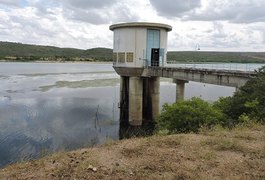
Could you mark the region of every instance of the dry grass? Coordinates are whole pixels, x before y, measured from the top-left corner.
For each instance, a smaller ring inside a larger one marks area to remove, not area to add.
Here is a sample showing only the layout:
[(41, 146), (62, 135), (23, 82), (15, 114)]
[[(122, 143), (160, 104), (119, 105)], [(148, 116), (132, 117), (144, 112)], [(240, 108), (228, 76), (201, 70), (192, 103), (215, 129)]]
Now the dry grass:
[(0, 171), (0, 175), (1, 179), (95, 179), (265, 179), (265, 127), (261, 125), (254, 125), (250, 127), (238, 127), (232, 130), (228, 130), (217, 128), (212, 131), (203, 131), (199, 134), (185, 134), (165, 136), (155, 136), (144, 138), (138, 138), (116, 142), (110, 141), (106, 144), (98, 147), (80, 150), (71, 152), (59, 153), (34, 161), (11, 165)]

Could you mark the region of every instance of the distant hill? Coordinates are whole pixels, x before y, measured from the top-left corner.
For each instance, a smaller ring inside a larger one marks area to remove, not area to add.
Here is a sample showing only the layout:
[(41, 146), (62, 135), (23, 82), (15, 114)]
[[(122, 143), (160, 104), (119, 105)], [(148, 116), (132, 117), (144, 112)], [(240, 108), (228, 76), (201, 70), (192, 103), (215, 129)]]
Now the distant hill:
[[(94, 48), (86, 50), (77, 49), (73, 48), (60, 48), (52, 46), (46, 46), (23, 44), (21, 43), (3, 42), (0, 41), (0, 60), (19, 61), (34, 61), (38, 60), (51, 61), (57, 60), (55, 61), (112, 61), (112, 49), (104, 48)], [(261, 63), (265, 63), (265, 52), (215, 52), (193, 51), (169, 51), (167, 55), (168, 61), (185, 62), (223, 62)]]
[(62, 60), (66, 61), (69, 60), (98, 61), (112, 61), (112, 49), (102, 48), (96, 48), (85, 50), (70, 48), (61, 48), (50, 46), (31, 45), (27, 44), (7, 42), (0, 42), (0, 59), (13, 60), (29, 61), (38, 60)]
[(265, 52), (216, 52), (196, 51), (169, 51), (167, 55), (167, 59), (169, 63), (170, 61), (185, 62), (225, 62), (250, 63), (265, 63)]
[(85, 57), (100, 61), (112, 61), (113, 54), (113, 50), (108, 48), (91, 48), (93, 49), (89, 49), (82, 52), (82, 55)]

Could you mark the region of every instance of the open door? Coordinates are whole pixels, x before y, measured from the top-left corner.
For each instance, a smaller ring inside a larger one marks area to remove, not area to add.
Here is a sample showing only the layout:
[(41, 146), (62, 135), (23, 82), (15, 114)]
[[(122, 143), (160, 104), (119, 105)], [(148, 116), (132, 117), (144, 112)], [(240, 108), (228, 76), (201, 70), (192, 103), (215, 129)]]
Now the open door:
[(151, 66), (159, 66), (159, 48), (152, 48), (151, 55)]

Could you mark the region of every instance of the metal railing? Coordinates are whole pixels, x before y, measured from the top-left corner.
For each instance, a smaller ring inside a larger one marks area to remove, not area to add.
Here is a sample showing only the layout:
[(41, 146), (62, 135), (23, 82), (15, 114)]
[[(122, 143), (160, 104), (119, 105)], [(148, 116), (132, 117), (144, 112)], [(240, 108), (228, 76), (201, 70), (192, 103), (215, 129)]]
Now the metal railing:
[(243, 63), (181, 63), (171, 62), (167, 62), (166, 66), (169, 67), (182, 67), (186, 68), (209, 69), (228, 70), (248, 71), (253, 71), (257, 70), (263, 66), (265, 65), (265, 64), (261, 64)]
[[(167, 63), (153, 62), (148, 62), (148, 60), (146, 59), (138, 59), (143, 61), (143, 66), (144, 68), (153, 67), (159, 67), (157, 66), (164, 67), (177, 67), (184, 68), (203, 69), (211, 69), (222, 70), (245, 71), (245, 72), (249, 71), (253, 71), (257, 70), (263, 66), (265, 66), (265, 64), (244, 63), (210, 63), (212, 62), (204, 63), (178, 63), (175, 61), (167, 61)], [(126, 63), (122, 63), (114, 61), (113, 66), (127, 67)]]

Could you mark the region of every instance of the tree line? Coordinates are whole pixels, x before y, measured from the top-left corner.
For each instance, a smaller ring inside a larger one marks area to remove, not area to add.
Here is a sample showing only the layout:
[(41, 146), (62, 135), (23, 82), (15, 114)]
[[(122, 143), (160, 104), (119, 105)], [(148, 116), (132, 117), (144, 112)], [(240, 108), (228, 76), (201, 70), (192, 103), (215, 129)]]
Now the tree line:
[[(34, 60), (51, 61), (57, 60), (60, 61), (112, 61), (113, 55), (113, 50), (108, 48), (94, 48), (85, 50), (73, 48), (62, 48), (50, 46), (45, 46), (25, 44), (20, 43), (4, 42), (0, 42), (0, 60), (19, 61), (36, 61)], [(213, 62), (234, 63), (265, 63), (265, 52), (216, 52), (194, 51), (169, 51), (167, 54), (167, 58), (168, 62), (187, 63)]]
[(95, 48), (84, 50), (72, 48), (62, 48), (50, 46), (45, 46), (33, 45), (18, 43), (4, 42), (0, 42), (0, 60), (19, 61), (34, 61), (38, 60), (45, 61), (112, 61), (112, 49), (104, 48)]

